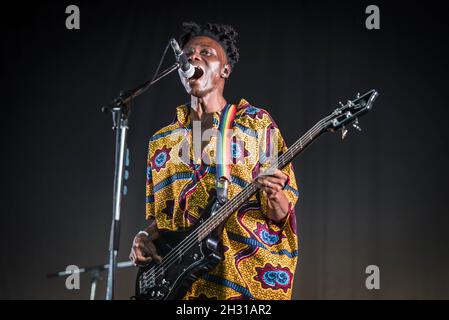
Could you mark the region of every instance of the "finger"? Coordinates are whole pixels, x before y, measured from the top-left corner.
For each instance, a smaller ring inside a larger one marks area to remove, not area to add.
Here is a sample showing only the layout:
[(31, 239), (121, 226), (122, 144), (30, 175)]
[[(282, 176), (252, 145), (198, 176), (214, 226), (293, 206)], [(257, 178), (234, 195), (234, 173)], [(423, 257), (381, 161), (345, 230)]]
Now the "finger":
[(288, 178), (288, 177), (285, 173), (278, 169), (272, 173), (270, 176), (278, 178), (282, 180), (287, 180)]
[(273, 200), (277, 200), (278, 198), (278, 192), (274, 192), (270, 194), (268, 194), (268, 199)]
[(138, 248), (133, 245), (129, 256), (130, 260), (134, 261), (136, 257), (136, 253), (138, 249)]
[(136, 254), (133, 252), (132, 251), (129, 257), (131, 261), (132, 261), (135, 266), (139, 265), (136, 263)]
[(265, 191), (271, 190), (271, 188), (269, 188), (265, 182), (260, 182), (256, 184), (258, 185), (257, 186), (260, 190)]
[(265, 179), (265, 183), (266, 187), (270, 188), (274, 190), (279, 191), (282, 189), (283, 185), (282, 180), (278, 178), (274, 177), (268, 177)]
[(260, 188), (264, 186), (264, 178), (266, 177), (258, 177), (255, 181), (257, 186)]
[(281, 187), (284, 188), (287, 183), (288, 183), (289, 179), (288, 175), (283, 172), (279, 170), (277, 170), (272, 176), (278, 179), (279, 179)]
[(287, 180), (288, 178), (287, 174), (286, 174), (280, 170), (278, 169), (273, 173), (273, 177), (274, 176), (283, 180)]
[(138, 245), (138, 249), (141, 253), (141, 255), (146, 256), (152, 256), (152, 251), (149, 245), (150, 244), (139, 243)]
[(156, 262), (160, 262), (162, 259), (162, 257), (158, 254), (157, 249), (154, 243), (150, 241), (147, 245), (148, 245), (148, 247), (150, 254), (152, 257)]
[(279, 179), (284, 185), (288, 180), (288, 176), (286, 174), (279, 170), (278, 170), (272, 175), (270, 176), (277, 179)]
[(137, 256), (137, 251), (134, 249), (132, 249), (132, 251), (130, 255), (130, 259), (134, 262)]
[(265, 189), (260, 189), (263, 190), (264, 194), (267, 198), (269, 198), (274, 194), (278, 192), (270, 188), (263, 188)]
[(267, 180), (263, 180), (266, 182), (260, 184), (259, 187), (260, 191), (261, 190), (266, 194), (270, 195), (277, 192), (281, 189), (279, 185), (274, 184)]
[(151, 259), (146, 261), (140, 260), (136, 260), (134, 263), (135, 266), (145, 266), (151, 263), (152, 260)]
[(281, 185), (282, 183), (282, 181), (278, 178), (270, 176), (263, 176), (265, 177), (260, 177), (256, 180), (260, 187), (266, 187), (270, 188), (274, 185), (277, 184)]
[(141, 243), (134, 243), (132, 249), (130, 256), (130, 257), (135, 264), (136, 264), (136, 261), (140, 258), (145, 258), (152, 255), (148, 254), (144, 248)]
[(145, 257), (150, 257), (156, 261), (156, 262), (160, 262), (162, 259), (162, 257), (157, 253), (157, 249), (153, 242), (151, 241), (146, 241), (146, 243), (140, 243), (139, 246), (138, 246), (141, 252), (141, 255)]
[(153, 260), (153, 258), (149, 256), (150, 257), (145, 257), (141, 255), (136, 255), (134, 262), (135, 265), (145, 265), (149, 263)]
[(161, 261), (162, 259), (162, 257), (158, 254), (157, 249), (154, 243), (150, 241), (148, 244), (148, 248), (152, 257), (157, 261)]
[(156, 253), (153, 255), (153, 257), (155, 262), (160, 263), (162, 261), (162, 257)]

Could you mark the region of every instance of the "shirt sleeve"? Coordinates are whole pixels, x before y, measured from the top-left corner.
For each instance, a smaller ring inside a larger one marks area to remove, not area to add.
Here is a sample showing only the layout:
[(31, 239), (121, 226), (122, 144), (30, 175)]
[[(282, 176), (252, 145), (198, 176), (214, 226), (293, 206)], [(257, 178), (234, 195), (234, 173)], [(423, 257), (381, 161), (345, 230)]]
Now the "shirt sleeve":
[[(279, 129), (274, 121), (271, 121), (260, 139), (259, 150), (260, 172), (270, 174), (266, 171), (274, 161), (277, 161), (280, 156), (288, 150), (288, 148)], [(288, 177), (284, 192), (289, 202), (289, 211), (287, 216), (284, 221), (288, 220), (290, 215), (294, 213), (294, 208), (299, 198), (299, 194), (292, 163), (290, 163), (281, 170)], [(262, 191), (259, 191), (259, 196), (263, 212), (267, 213), (267, 198)]]
[(149, 142), (148, 153), (147, 161), (146, 174), (146, 219), (149, 220), (152, 218), (155, 218), (154, 193), (153, 190), (153, 182), (152, 175), (151, 160), (150, 162), (151, 156), (151, 145)]

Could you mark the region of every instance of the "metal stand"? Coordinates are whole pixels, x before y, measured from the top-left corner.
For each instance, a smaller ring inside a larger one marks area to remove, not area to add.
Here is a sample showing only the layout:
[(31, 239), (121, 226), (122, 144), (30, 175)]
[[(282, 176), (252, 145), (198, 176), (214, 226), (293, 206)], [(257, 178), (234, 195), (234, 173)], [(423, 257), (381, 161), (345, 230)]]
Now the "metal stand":
[(127, 133), (129, 128), (128, 123), (132, 100), (146, 91), (154, 84), (175, 70), (179, 68), (179, 64), (175, 63), (174, 65), (156, 75), (152, 80), (146, 82), (132, 90), (122, 91), (119, 96), (109, 105), (102, 107), (102, 111), (112, 113), (113, 129), (116, 135), (115, 152), (114, 189), (113, 190), (113, 213), (110, 234), (108, 275), (107, 282), (106, 300), (112, 300), (114, 296), (114, 285), (115, 273), (117, 265), (117, 256), (119, 248), (120, 230), (120, 221), (121, 201), (123, 192), (123, 182), (124, 160), (125, 152), (127, 145)]
[(97, 269), (91, 272), (91, 287), (90, 296), (90, 300), (95, 300), (95, 295), (98, 281), (101, 280), (100, 273), (101, 272)]

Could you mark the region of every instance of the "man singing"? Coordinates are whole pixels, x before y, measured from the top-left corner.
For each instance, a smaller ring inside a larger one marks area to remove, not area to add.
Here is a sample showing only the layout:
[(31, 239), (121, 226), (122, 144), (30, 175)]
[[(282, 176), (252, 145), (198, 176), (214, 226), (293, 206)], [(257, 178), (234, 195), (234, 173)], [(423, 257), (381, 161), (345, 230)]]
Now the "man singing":
[[(233, 132), (228, 193), (228, 199), (232, 199), (249, 183), (256, 180), (259, 191), (227, 219), (222, 232), (222, 237), (224, 260), (194, 283), (183, 299), (291, 299), (293, 280), (297, 259), (296, 219), (294, 209), (298, 194), (294, 173), (291, 164), (280, 170), (263, 174), (270, 165), (270, 160), (288, 150), (277, 126), (267, 111), (252, 106), (244, 99), (234, 106), (226, 100), (223, 94), (225, 84), (239, 58), (236, 42), (237, 33), (231, 26), (215, 24), (199, 25), (195, 23), (183, 23), (183, 32), (179, 40), (180, 45), (197, 71), (190, 80), (181, 76), (181, 80), (190, 98), (190, 103), (177, 107), (174, 121), (157, 132), (150, 138), (149, 147), (146, 187), (146, 217), (150, 224), (134, 238), (130, 258), (136, 265), (144, 265), (154, 260), (159, 263), (162, 259), (153, 242), (162, 231), (172, 231), (189, 227), (201, 216), (216, 185), (216, 173), (219, 163), (216, 158), (219, 135), (208, 135), (204, 140), (205, 132), (217, 132), (223, 117), (224, 111), (231, 107), (236, 109), (231, 123)], [(274, 156), (271, 150), (277, 150)]]

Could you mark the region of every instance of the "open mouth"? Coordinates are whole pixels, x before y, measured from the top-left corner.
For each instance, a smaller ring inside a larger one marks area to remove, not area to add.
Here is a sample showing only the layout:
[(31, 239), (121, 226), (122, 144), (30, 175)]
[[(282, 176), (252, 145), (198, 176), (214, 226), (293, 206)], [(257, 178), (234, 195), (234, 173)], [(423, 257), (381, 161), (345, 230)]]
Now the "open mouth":
[(197, 80), (201, 78), (204, 74), (204, 72), (202, 68), (198, 66), (195, 66), (195, 71), (192, 77), (189, 78), (189, 81), (193, 80)]

